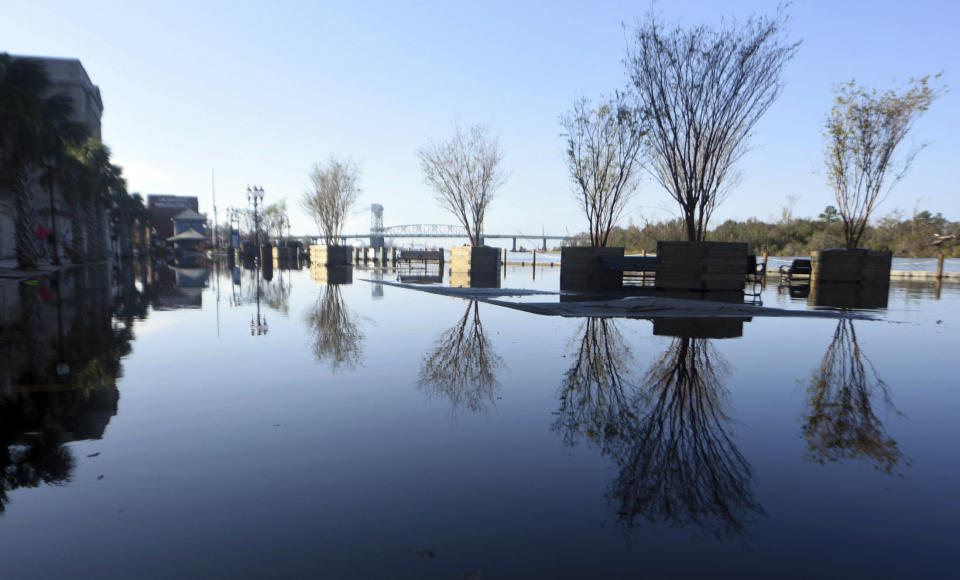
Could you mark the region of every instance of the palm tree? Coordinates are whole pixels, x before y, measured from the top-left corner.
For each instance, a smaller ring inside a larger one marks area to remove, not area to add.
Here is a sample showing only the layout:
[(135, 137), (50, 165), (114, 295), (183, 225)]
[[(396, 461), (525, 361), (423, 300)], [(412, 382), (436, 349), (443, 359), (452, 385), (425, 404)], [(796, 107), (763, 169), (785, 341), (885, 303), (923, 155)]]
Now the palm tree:
[(83, 161), (86, 143), (72, 145), (63, 159), (63, 196), (67, 205), (71, 229), (71, 243), (66, 249), (72, 262), (77, 263), (83, 262), (86, 255), (86, 242), (84, 212), (92, 181), (91, 173)]
[(106, 233), (104, 219), (104, 206), (110, 202), (111, 189), (119, 186), (121, 169), (110, 162), (110, 149), (100, 141), (90, 139), (81, 150), (81, 158), (87, 173), (86, 191), (83, 200), (84, 228), (87, 241), (85, 259), (92, 261), (104, 259), (106, 244)]
[(68, 143), (81, 138), (82, 130), (79, 124), (68, 121), (72, 110), (72, 100), (66, 95), (44, 96), (49, 88), (49, 79), (42, 65), (34, 61), (12, 57), (7, 54), (0, 54), (0, 190), (12, 192), (14, 199), (17, 267), (21, 269), (36, 268), (38, 253), (34, 238), (36, 223), (36, 211), (32, 201), (36, 183), (37, 169), (44, 160), (53, 160), (51, 168)]

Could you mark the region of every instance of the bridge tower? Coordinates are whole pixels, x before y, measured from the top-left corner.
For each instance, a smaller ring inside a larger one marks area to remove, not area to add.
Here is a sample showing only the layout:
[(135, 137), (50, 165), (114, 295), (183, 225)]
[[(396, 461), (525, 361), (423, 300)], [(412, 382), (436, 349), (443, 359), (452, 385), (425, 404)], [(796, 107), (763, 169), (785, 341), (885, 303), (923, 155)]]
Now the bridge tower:
[(370, 247), (375, 248), (382, 248), (384, 245), (383, 206), (380, 204), (375, 203), (371, 205)]

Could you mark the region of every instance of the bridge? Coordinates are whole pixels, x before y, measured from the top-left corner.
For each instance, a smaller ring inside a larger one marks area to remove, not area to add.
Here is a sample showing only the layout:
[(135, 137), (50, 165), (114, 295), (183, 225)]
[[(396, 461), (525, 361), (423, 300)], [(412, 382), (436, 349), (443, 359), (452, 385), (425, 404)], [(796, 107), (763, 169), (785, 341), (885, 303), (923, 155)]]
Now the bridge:
[[(404, 238), (408, 239), (427, 238), (458, 238), (467, 239), (466, 229), (462, 226), (439, 224), (411, 224), (405, 225), (391, 226), (367, 233), (357, 234), (346, 234), (339, 236), (344, 243), (350, 239), (368, 239), (370, 246), (376, 248), (383, 247), (387, 238)], [(512, 251), (516, 251), (517, 240), (541, 240), (541, 249), (546, 250), (547, 240), (566, 240), (572, 236), (564, 236), (540, 234), (536, 235), (519, 233), (515, 234), (504, 234), (489, 233), (481, 235), (481, 242), (487, 239), (512, 239)], [(322, 236), (310, 236), (314, 241), (321, 240)]]
[[(406, 238), (410, 239), (423, 238), (468, 238), (466, 230), (463, 226), (440, 224), (416, 224), (400, 225), (383, 227), (383, 206), (379, 204), (371, 204), (371, 228), (369, 233), (340, 235), (340, 239), (344, 244), (349, 239), (368, 239), (370, 247), (377, 248), (384, 247), (386, 238)], [(516, 251), (516, 244), (518, 239), (527, 240), (540, 240), (542, 244), (542, 250), (546, 250), (547, 240), (566, 240), (572, 236), (545, 235), (547, 234), (533, 235), (519, 233), (515, 234), (481, 234), (481, 245), (487, 239), (512, 239), (513, 244), (512, 251)], [(322, 236), (310, 236), (313, 241), (321, 240)]]

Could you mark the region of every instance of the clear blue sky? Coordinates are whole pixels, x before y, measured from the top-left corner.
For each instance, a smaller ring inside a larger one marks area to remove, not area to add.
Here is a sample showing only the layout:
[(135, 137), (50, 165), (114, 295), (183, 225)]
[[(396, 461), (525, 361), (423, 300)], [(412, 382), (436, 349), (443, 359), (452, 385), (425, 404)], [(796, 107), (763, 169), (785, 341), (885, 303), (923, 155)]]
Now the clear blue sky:
[[(510, 178), (488, 210), (487, 232), (561, 233), (582, 231), (585, 225), (568, 183), (558, 118), (578, 96), (599, 97), (625, 85), (623, 29), (645, 14), (650, 4), (635, 1), (377, 2), (216, 2), (170, 0), (158, 2), (7, 0), (0, 16), (0, 52), (79, 58), (104, 97), (103, 136), (126, 173), (131, 191), (200, 196), (202, 211), (210, 211), (211, 169), (216, 171), (217, 207), (246, 206), (246, 185), (262, 184), (269, 203), (286, 197), (296, 233), (316, 231), (311, 221), (296, 208), (312, 164), (332, 154), (354, 157), (362, 166), (362, 207), (377, 201), (385, 206), (385, 224), (454, 223), (423, 184), (415, 151), (430, 140), (448, 136), (455, 122), (491, 124), (499, 133)], [(790, 194), (797, 196), (795, 216), (816, 216), (832, 199), (824, 177), (822, 128), (834, 84), (854, 78), (864, 84), (887, 89), (913, 77), (943, 71), (943, 83), (953, 85), (960, 65), (959, 12), (956, 1), (799, 1), (789, 8), (792, 36), (804, 42), (785, 72), (786, 90), (756, 128), (751, 150), (738, 166), (742, 179), (713, 220), (778, 217)], [(956, 92), (945, 94), (919, 122), (905, 146), (930, 143), (878, 213), (930, 209), (960, 221), (956, 168), (960, 160), (959, 118)], [(775, 1), (677, 1), (656, 5), (667, 21), (691, 25), (776, 11)], [(676, 212), (663, 191), (648, 178), (624, 218), (639, 223), (671, 217)], [(366, 231), (370, 213), (360, 206), (347, 229)]]

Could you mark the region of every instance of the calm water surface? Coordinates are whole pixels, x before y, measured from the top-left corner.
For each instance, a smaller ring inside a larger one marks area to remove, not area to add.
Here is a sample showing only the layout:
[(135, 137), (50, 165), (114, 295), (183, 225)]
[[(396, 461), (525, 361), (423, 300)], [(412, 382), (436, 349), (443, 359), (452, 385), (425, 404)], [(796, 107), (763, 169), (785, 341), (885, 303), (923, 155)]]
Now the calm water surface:
[[(276, 270), (268, 282), (247, 269), (138, 267), (77, 269), (34, 285), (5, 284), (0, 300), (5, 315), (0, 340), (0, 569), (3, 578), (153, 577), (501, 578), (770, 577), (950, 577), (960, 505), (958, 358), (960, 286), (944, 284), (937, 299), (932, 283), (894, 283), (877, 320), (758, 318), (744, 321), (704, 322), (557, 318), (363, 282), (377, 273), (354, 269), (351, 283), (334, 285), (324, 272)], [(509, 268), (503, 286), (558, 289), (559, 269)], [(763, 305), (806, 310), (809, 299), (769, 287), (762, 294)]]

